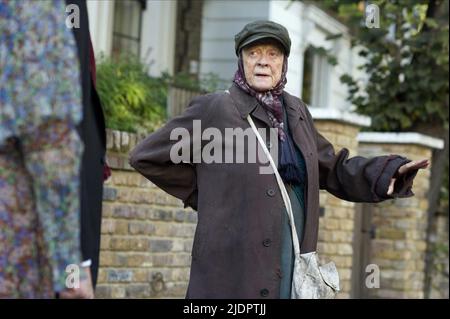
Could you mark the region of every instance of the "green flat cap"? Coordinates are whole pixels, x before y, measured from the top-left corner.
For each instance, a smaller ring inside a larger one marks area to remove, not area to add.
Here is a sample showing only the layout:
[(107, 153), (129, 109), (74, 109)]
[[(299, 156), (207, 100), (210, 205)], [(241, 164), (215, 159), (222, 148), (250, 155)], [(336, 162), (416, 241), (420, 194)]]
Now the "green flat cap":
[(258, 21), (252, 22), (246, 25), (235, 37), (235, 50), (237, 57), (243, 47), (253, 42), (266, 38), (272, 38), (276, 40), (281, 44), (285, 51), (286, 56), (289, 56), (290, 51), (291, 41), (287, 29), (283, 26), (277, 23), (270, 21)]

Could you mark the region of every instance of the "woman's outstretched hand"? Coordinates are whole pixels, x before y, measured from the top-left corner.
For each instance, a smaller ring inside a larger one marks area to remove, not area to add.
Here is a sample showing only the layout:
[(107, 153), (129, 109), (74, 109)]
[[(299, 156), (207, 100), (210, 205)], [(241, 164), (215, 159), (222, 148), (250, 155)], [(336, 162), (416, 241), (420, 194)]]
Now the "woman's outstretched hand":
[(401, 166), (398, 170), (395, 178), (392, 178), (387, 192), (387, 195), (392, 195), (392, 194), (394, 190), (394, 185), (397, 178), (409, 172), (410, 171), (420, 169), (424, 169), (428, 167), (429, 165), (429, 161), (428, 159), (424, 159), (422, 160), (412, 161), (406, 164)]

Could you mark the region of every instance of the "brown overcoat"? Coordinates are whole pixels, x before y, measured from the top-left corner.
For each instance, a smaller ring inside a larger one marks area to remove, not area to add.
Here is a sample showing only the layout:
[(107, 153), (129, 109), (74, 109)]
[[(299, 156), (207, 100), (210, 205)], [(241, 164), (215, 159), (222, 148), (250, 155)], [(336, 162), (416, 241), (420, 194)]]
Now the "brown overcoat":
[[(130, 155), (130, 165), (163, 190), (181, 200), (198, 211), (198, 222), (193, 245), (190, 279), (187, 298), (279, 298), (280, 269), (281, 239), (281, 216), (284, 204), (274, 175), (259, 174), (260, 163), (186, 163), (174, 164), (170, 157), (170, 149), (179, 140), (170, 140), (170, 134), (174, 128), (184, 128), (193, 136), (193, 120), (201, 120), (202, 131), (208, 127), (216, 128), (222, 133), (228, 128), (250, 128), (246, 118), (250, 112), (257, 127), (269, 127), (270, 123), (267, 114), (257, 100), (233, 85), (228, 92), (209, 94), (193, 99), (184, 114), (173, 119), (137, 145)], [(315, 251), (318, 237), (319, 207), (319, 189), (324, 189), (341, 199), (357, 202), (378, 202), (392, 197), (385, 195), (391, 178), (400, 166), (408, 162), (406, 158), (396, 155), (375, 157), (370, 159), (357, 156), (349, 159), (349, 152), (345, 148), (335, 154), (333, 146), (316, 130), (311, 116), (305, 104), (299, 99), (285, 92), (282, 97), (287, 111), (289, 127), (295, 143), (306, 160), (307, 180), (305, 207), (306, 220), (301, 249), (302, 253)], [(417, 171), (397, 181), (393, 197), (402, 197), (412, 196), (412, 182)], [(190, 144), (192, 152), (200, 152), (191, 146), (195, 144), (192, 137)]]

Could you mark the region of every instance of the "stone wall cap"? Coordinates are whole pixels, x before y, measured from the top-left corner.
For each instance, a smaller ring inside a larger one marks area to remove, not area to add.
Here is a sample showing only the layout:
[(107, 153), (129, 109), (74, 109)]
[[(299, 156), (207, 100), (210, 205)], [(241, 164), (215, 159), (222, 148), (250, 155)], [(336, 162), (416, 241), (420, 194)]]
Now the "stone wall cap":
[(314, 120), (330, 120), (350, 124), (355, 126), (366, 127), (370, 127), (371, 123), (371, 119), (369, 117), (352, 112), (339, 110), (339, 109), (328, 108), (324, 108), (308, 107), (309, 110)]
[(419, 133), (415, 132), (403, 132), (399, 133), (389, 132), (360, 132), (358, 135), (358, 143), (376, 143), (399, 144), (414, 144), (424, 146), (435, 149), (444, 149), (444, 141), (440, 139)]

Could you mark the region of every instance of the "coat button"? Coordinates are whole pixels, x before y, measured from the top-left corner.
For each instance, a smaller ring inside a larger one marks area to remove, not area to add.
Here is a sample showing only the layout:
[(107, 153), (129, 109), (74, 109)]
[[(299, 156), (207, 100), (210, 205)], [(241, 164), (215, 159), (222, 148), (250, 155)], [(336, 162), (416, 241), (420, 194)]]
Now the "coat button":
[(272, 147), (273, 146), (271, 142), (267, 142), (267, 148), (270, 150)]
[(271, 245), (271, 239), (267, 238), (268, 239), (264, 239), (263, 242), (263, 246), (268, 247)]
[(260, 294), (262, 297), (267, 297), (269, 294), (269, 290), (267, 289), (261, 289)]
[(268, 189), (267, 191), (267, 195), (273, 197), (275, 194), (275, 190), (273, 189)]

